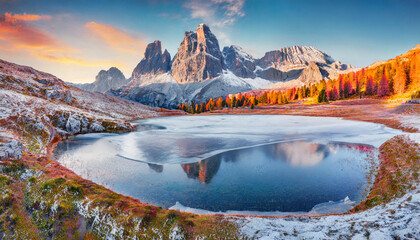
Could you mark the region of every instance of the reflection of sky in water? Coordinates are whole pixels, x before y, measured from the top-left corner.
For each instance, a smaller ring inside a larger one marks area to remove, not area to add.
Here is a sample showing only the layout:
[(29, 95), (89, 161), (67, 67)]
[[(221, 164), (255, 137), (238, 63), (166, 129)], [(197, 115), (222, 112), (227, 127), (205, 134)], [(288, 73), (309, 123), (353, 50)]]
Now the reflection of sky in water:
[[(205, 119), (192, 117), (177, 118), (178, 124), (164, 119), (156, 119), (161, 127), (142, 127), (139, 132), (126, 134), (96, 134), (82, 135), (59, 145), (55, 152), (57, 160), (83, 177), (104, 185), (120, 193), (135, 197), (142, 201), (167, 208), (174, 205), (177, 201), (186, 206), (216, 211), (237, 210), (264, 211), (307, 211), (317, 204), (330, 201), (337, 201), (349, 196), (351, 200), (360, 201), (367, 182), (365, 177), (372, 166), (366, 159), (375, 153), (374, 148), (363, 145), (332, 143), (340, 138), (339, 132), (349, 130), (347, 124), (354, 128), (354, 122), (344, 123), (334, 125), (330, 122), (323, 122), (318, 128), (303, 134), (290, 134), (301, 129), (285, 129), (282, 134), (279, 127), (269, 131), (267, 126), (256, 125), (261, 132), (257, 134), (252, 127), (244, 128), (243, 124), (229, 124), (217, 123), (217, 119), (212, 116)], [(378, 135), (368, 138), (376, 145), (394, 132), (374, 125), (360, 126), (366, 133)], [(297, 124), (300, 120), (304, 129), (307, 118), (294, 117), (292, 123)], [(277, 118), (278, 122), (290, 120), (290, 116)], [(241, 116), (244, 122), (253, 123), (247, 116)], [(219, 153), (218, 149), (236, 149)], [(332, 133), (328, 132), (326, 124), (330, 126)], [(284, 128), (291, 127), (285, 121)], [(361, 142), (348, 137), (349, 141)], [(283, 141), (275, 143), (267, 144), (274, 141)], [(266, 120), (273, 121), (269, 116)]]
[[(236, 115), (232, 116), (189, 116), (147, 119), (139, 121), (139, 131), (110, 138), (111, 141), (119, 145), (119, 156), (145, 162), (160, 164), (169, 163), (189, 163), (198, 161), (224, 151), (234, 149), (284, 141), (299, 140), (310, 141), (314, 140), (328, 142), (332, 141), (355, 142), (367, 144), (378, 147), (386, 140), (400, 132), (377, 124), (342, 120), (335, 118), (304, 117), (271, 115)], [(293, 149), (289, 149), (289, 154), (293, 155)]]

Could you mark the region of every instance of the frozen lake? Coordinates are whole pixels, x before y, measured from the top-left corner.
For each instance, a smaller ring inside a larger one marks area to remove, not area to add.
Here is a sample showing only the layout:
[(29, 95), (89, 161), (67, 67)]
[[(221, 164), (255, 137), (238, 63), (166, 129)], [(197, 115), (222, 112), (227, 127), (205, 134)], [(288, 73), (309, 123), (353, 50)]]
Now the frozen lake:
[(344, 120), (333, 118), (269, 115), (220, 115), (216, 116), (187, 116), (149, 119), (138, 121), (138, 131), (124, 134), (93, 134), (79, 135), (60, 144), (55, 151), (56, 160), (83, 177), (105, 186), (117, 192), (137, 198), (144, 202), (167, 208), (200, 212), (204, 211), (238, 213), (249, 213), (262, 212), (279, 215), (283, 212), (316, 212), (321, 213), (344, 212), (363, 198), (368, 184), (369, 173), (375, 166), (376, 150), (384, 141), (401, 132), (377, 124)]

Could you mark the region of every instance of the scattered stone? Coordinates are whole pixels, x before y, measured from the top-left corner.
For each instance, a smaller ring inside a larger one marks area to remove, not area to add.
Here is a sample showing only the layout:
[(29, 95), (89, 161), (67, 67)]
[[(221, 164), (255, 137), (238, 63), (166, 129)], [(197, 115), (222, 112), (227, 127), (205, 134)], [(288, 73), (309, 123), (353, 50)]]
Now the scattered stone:
[(105, 131), (105, 127), (103, 127), (101, 123), (99, 121), (95, 120), (91, 123), (91, 124), (89, 128), (89, 131), (94, 132), (100, 132)]
[(23, 147), (22, 143), (14, 140), (10, 140), (12, 141), (8, 141), (5, 143), (1, 143), (0, 141), (0, 160), (1, 160), (8, 158), (14, 158), (21, 159), (22, 155)]
[(74, 115), (70, 115), (67, 121), (66, 126), (66, 131), (70, 134), (75, 134), (80, 132), (81, 128), (81, 123), (80, 119), (76, 116)]

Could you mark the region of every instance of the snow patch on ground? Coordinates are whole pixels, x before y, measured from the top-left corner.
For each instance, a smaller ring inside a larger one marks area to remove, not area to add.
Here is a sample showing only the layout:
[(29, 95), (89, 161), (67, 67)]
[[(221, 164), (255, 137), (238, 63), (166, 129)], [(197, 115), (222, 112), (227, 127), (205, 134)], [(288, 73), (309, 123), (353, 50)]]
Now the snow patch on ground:
[[(420, 114), (412, 114), (408, 115), (404, 115), (398, 116), (397, 121), (398, 119), (401, 123), (403, 127), (412, 128), (416, 128), (419, 132), (420, 130)], [(418, 132), (416, 133), (409, 133), (407, 134), (411, 140), (412, 140), (420, 144), (420, 133)]]
[(401, 198), (395, 199), (384, 206), (379, 206), (359, 213), (343, 215), (336, 215), (320, 217), (308, 217), (304, 216), (291, 218), (271, 218), (249, 217), (242, 218), (238, 217), (230, 219), (239, 225), (241, 233), (250, 238), (255, 239), (356, 239), (420, 239), (420, 199), (420, 195), (417, 184), (416, 190), (411, 191)]
[(332, 201), (315, 205), (309, 212), (284, 212), (274, 211), (270, 212), (250, 211), (239, 211), (231, 210), (224, 212), (216, 212), (203, 209), (193, 208), (185, 206), (178, 202), (173, 206), (168, 209), (203, 215), (204, 214), (214, 214), (233, 215), (256, 216), (254, 215), (267, 216), (275, 216), (279, 217), (290, 216), (301, 216), (305, 215), (310, 216), (324, 215), (332, 213), (345, 213), (352, 208), (356, 204), (347, 197), (344, 199), (336, 202)]

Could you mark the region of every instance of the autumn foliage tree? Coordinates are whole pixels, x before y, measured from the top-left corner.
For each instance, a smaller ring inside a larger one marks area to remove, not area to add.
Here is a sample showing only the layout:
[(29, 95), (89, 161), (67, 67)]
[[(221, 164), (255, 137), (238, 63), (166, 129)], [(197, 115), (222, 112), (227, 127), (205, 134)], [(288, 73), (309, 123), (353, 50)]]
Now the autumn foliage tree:
[(405, 92), (406, 88), (407, 79), (407, 75), (404, 68), (401, 65), (397, 67), (396, 74), (394, 78), (394, 82), (393, 89), (395, 94), (401, 94)]
[(380, 81), (378, 88), (378, 96), (382, 97), (384, 96), (388, 96), (390, 92), (389, 91), (389, 85), (387, 77), (384, 75), (383, 75)]
[(349, 98), (355, 95), (363, 94), (371, 96), (376, 95), (380, 97), (389, 96), (393, 94), (404, 94), (408, 93), (414, 97), (420, 97), (420, 48), (404, 54), (404, 56), (389, 60), (384, 63), (366, 68), (362, 68), (360, 71), (341, 74), (335, 79), (322, 79), (317, 82), (302, 86), (279, 90), (258, 91), (252, 92), (233, 94), (227, 95), (224, 101), (222, 97), (218, 97), (217, 101), (210, 99), (206, 102), (198, 104), (193, 102), (180, 104), (178, 108), (191, 113), (199, 113), (212, 110), (216, 107), (219, 109), (225, 107), (254, 107), (258, 105), (275, 104), (286, 104), (292, 101), (300, 101), (309, 98), (319, 102), (334, 101), (341, 99)]
[(372, 77), (370, 77), (367, 79), (365, 93), (367, 95), (374, 95), (375, 93), (375, 85), (374, 81)]
[(318, 104), (319, 103), (327, 102), (327, 97), (326, 90), (324, 89), (322, 89), (319, 94), (317, 100), (318, 100)]
[(224, 102), (222, 97), (219, 97), (219, 98), (216, 103), (216, 107), (221, 109), (222, 108), (224, 107)]

